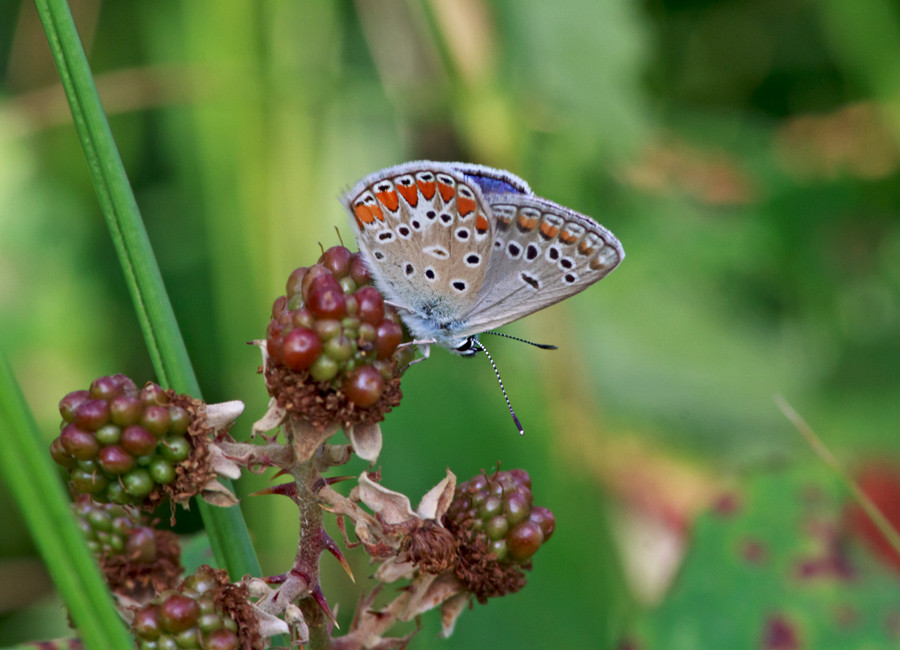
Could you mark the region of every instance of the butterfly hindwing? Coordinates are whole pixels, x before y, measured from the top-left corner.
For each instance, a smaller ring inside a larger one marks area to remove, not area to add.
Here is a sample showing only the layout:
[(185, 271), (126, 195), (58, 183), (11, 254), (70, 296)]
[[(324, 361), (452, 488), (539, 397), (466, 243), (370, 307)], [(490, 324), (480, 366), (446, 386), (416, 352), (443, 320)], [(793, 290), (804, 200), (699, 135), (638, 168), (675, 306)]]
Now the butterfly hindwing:
[(467, 327), (460, 335), (470, 335), (501, 326), (556, 303), (581, 291), (604, 277), (624, 259), (624, 251), (614, 235), (590, 218), (540, 197), (518, 193), (488, 195), (494, 223), (490, 262), (478, 298), (464, 316)]

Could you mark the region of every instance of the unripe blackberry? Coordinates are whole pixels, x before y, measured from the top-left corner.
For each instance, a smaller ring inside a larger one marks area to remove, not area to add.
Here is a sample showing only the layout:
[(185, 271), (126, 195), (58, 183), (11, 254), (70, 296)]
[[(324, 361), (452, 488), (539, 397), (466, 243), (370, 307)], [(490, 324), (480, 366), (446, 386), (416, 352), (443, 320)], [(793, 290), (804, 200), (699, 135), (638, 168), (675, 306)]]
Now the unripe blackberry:
[(555, 520), (549, 509), (532, 506), (531, 479), (525, 470), (513, 470), (480, 475), (457, 486), (453, 501), (444, 518), (444, 525), (461, 541), (460, 560), (455, 570), (456, 575), (482, 603), (490, 597), (518, 591), (526, 583), (522, 570), (530, 568), (530, 558), (552, 534), (555, 528)]
[(150, 510), (169, 497), (181, 502), (198, 493), (214, 474), (207, 449), (211, 431), (205, 423), (205, 411), (201, 412), (202, 403), (149, 382), (141, 390), (123, 374), (96, 378), (89, 391), (73, 391), (60, 401), (60, 410), (64, 425), (58, 438), (50, 446), (51, 458), (70, 473), (70, 486), (75, 493), (90, 494), (101, 503), (138, 505)]
[(132, 629), (140, 648), (203, 648), (207, 650), (236, 650), (241, 647), (250, 650), (260, 650), (265, 646), (246, 586), (230, 584), (224, 571), (217, 571), (205, 565), (195, 574), (185, 579), (178, 588), (159, 595), (154, 601), (135, 612)]
[(173, 588), (181, 571), (180, 552), (177, 536), (171, 531), (156, 531), (120, 505), (98, 503), (83, 495), (71, 505), (89, 546), (97, 556), (107, 581), (114, 592), (142, 601), (158, 592)]
[(266, 340), (267, 360), (265, 369), (268, 389), (280, 406), (321, 430), (338, 422), (345, 427), (377, 422), (400, 401), (398, 368), (411, 360), (412, 350), (397, 351), (404, 336), (399, 317), (371, 284), (371, 277), (361, 257), (342, 246), (335, 246), (324, 252), (317, 264), (295, 270), (286, 283), (287, 294), (274, 302)]

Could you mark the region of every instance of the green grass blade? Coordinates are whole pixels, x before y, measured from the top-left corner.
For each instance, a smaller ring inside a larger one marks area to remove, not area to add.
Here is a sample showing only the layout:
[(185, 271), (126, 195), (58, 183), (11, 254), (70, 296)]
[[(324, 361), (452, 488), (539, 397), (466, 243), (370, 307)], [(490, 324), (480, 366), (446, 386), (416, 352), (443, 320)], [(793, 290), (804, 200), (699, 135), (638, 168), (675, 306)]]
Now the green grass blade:
[(20, 389), (5, 360), (0, 357), (0, 428), (4, 441), (4, 450), (0, 457), (0, 468), (28, 526), (34, 541), (67, 605), (72, 618), (86, 647), (101, 650), (116, 648), (131, 649), (133, 642), (117, 612), (107, 585), (71, 513), (68, 500), (46, 448), (43, 444)]
[[(81, 43), (65, 0), (36, 0), (37, 9), (62, 81), (101, 207), (116, 248), (158, 379), (162, 385), (199, 397), (201, 393), (129, 183), (96, 89)], [(217, 561), (235, 580), (247, 573), (259, 575), (260, 569), (239, 507), (219, 509), (201, 502), (200, 509)]]

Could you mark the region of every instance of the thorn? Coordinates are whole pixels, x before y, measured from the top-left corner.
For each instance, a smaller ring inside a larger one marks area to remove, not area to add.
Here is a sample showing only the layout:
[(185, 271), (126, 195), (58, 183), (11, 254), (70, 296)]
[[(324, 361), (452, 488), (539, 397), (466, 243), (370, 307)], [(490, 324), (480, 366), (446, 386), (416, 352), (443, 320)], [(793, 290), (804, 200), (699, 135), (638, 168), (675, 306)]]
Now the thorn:
[(248, 495), (249, 496), (274, 495), (282, 495), (293, 499), (297, 497), (297, 487), (295, 482), (288, 482), (263, 489)]
[(281, 476), (283, 476), (289, 474), (289, 470), (286, 468), (280, 468), (269, 480), (273, 480)]
[(340, 563), (355, 585), (355, 577), (350, 567), (341, 551), (332, 538), (323, 530), (320, 534), (321, 541), (325, 549), (332, 553), (334, 556)]
[(355, 478), (357, 478), (353, 476), (340, 476), (336, 477), (331, 477), (325, 478), (325, 482), (329, 485), (333, 485), (337, 483)]
[(320, 586), (317, 584), (311, 591), (311, 595), (334, 625), (338, 630), (340, 628), (325, 598)]

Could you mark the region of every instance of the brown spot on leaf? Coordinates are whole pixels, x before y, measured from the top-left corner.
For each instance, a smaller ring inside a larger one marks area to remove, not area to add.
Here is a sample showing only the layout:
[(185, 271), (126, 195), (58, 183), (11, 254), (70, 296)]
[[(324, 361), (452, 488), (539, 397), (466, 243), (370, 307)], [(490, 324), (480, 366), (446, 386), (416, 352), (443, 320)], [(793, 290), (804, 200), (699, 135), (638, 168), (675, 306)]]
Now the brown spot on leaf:
[(715, 514), (722, 516), (733, 516), (740, 510), (740, 503), (738, 495), (734, 493), (725, 493), (718, 497), (713, 504), (712, 509)]
[(798, 632), (795, 625), (782, 615), (776, 615), (771, 617), (767, 620), (762, 648), (765, 650), (800, 650), (801, 644)]
[(764, 543), (755, 539), (745, 539), (740, 546), (740, 552), (742, 559), (751, 564), (763, 564), (768, 558), (768, 550)]

